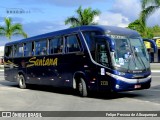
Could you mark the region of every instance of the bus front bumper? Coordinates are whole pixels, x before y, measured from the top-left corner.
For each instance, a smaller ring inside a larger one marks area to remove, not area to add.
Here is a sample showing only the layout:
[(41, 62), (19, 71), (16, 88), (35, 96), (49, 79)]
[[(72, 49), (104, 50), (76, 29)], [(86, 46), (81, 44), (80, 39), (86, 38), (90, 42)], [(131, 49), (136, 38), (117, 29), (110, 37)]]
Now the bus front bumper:
[(116, 92), (124, 91), (128, 91), (142, 89), (146, 89), (150, 88), (151, 84), (151, 75), (149, 75), (149, 76), (145, 78), (135, 79), (130, 79), (119, 76), (114, 74), (109, 73), (105, 73), (114, 79), (114, 84), (112, 84), (112, 90)]

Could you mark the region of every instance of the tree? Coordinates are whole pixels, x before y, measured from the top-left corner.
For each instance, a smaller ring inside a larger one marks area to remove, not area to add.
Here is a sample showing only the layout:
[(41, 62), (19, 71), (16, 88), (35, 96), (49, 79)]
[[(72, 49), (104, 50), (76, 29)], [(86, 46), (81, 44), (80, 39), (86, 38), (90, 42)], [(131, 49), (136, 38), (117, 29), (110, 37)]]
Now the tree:
[(85, 9), (82, 9), (81, 5), (76, 11), (77, 15), (77, 17), (73, 16), (69, 17), (65, 20), (65, 24), (71, 24), (71, 27), (73, 27), (85, 25), (89, 25), (98, 24), (94, 22), (93, 23), (94, 18), (100, 14), (100, 11), (98, 10), (92, 10), (90, 7)]
[(160, 36), (160, 26), (158, 25), (156, 25), (151, 28), (151, 29), (155, 37), (156, 37)]
[(21, 35), (26, 38), (27, 38), (27, 34), (23, 31), (22, 25), (18, 23), (13, 24), (12, 21), (12, 19), (10, 18), (6, 18), (4, 19), (5, 23), (5, 26), (0, 26), (0, 35), (5, 36), (10, 40), (11, 38), (11, 36), (16, 35)]
[(148, 27), (147, 27), (141, 22), (142, 21), (138, 19), (128, 25), (128, 29), (129, 28), (133, 30), (135, 30), (139, 32), (143, 38), (153, 38), (153, 34), (152, 30)]
[(135, 30), (142, 34), (143, 32), (144, 30), (145, 32), (145, 28), (144, 23), (143, 25), (139, 19), (136, 20), (128, 25), (128, 28)]
[(160, 0), (141, 0), (141, 4), (142, 10), (140, 14), (140, 19), (143, 24), (146, 25), (146, 21), (148, 17), (152, 14), (158, 9), (160, 8)]
[(136, 20), (128, 25), (128, 28), (136, 30), (140, 33), (142, 37), (152, 38), (154, 35), (154, 33), (152, 29), (146, 26), (146, 22), (147, 18), (159, 8), (160, 8), (160, 0), (141, 0), (141, 4), (142, 10), (140, 14), (139, 19)]

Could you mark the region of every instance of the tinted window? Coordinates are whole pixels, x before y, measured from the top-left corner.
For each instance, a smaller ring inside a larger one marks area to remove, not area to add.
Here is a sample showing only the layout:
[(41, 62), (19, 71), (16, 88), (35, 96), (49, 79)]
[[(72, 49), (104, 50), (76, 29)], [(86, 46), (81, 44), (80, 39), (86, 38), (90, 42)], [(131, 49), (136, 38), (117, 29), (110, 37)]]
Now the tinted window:
[(25, 43), (24, 46), (24, 56), (33, 56), (34, 54), (34, 46), (32, 42), (30, 43)]
[(66, 46), (67, 52), (73, 52), (80, 51), (80, 48), (77, 35), (69, 35), (71, 36), (67, 36), (66, 39)]
[(5, 49), (5, 56), (10, 57), (12, 57), (13, 51), (13, 47), (11, 46), (6, 46)]
[(54, 38), (50, 40), (50, 54), (58, 53), (62, 53), (63, 49), (63, 38), (61, 37), (56, 37), (58, 38)]
[(108, 55), (109, 57), (108, 50), (108, 46), (106, 40), (98, 38), (96, 40), (96, 47), (95, 45), (96, 49), (96, 54), (95, 52), (96, 59), (95, 60), (99, 63), (105, 66), (109, 66), (109, 62)]
[(46, 55), (47, 53), (47, 40), (41, 40), (43, 41), (39, 41), (35, 42), (35, 55)]
[(94, 50), (95, 48), (95, 36), (97, 35), (101, 35), (101, 33), (97, 31), (86, 31), (84, 32), (83, 32), (85, 39), (90, 50)]
[(19, 45), (14, 45), (14, 57), (22, 57), (23, 55), (23, 44), (17, 44)]

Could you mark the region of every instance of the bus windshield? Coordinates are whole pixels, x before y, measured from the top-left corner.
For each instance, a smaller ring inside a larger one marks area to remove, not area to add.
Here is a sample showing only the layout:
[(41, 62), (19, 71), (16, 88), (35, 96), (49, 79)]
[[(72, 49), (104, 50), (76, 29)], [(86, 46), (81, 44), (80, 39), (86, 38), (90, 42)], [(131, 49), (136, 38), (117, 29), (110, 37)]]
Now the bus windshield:
[(115, 51), (112, 55), (112, 58), (114, 62), (114, 66), (120, 68), (125, 69), (129, 71), (138, 70), (145, 70), (149, 68), (149, 58), (146, 49), (142, 40), (140, 39), (142, 38), (130, 38), (123, 36), (124, 37), (114, 38), (113, 37), (115, 44)]

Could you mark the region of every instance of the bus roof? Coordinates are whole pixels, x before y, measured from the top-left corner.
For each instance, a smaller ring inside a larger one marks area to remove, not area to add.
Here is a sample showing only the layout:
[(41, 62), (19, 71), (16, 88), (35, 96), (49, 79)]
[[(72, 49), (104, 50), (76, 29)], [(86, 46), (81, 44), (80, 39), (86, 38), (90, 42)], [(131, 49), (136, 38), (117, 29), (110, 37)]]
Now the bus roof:
[(136, 31), (125, 28), (118, 27), (112, 26), (95, 25), (91, 25), (89, 26), (83, 26), (72, 28), (70, 28), (62, 30), (52, 32), (44, 34), (39, 35), (32, 37), (31, 37), (24, 39), (11, 42), (5, 44), (8, 45), (20, 43), (22, 43), (30, 41), (38, 40), (47, 38), (51, 38), (51, 37), (63, 35), (73, 33), (79, 31), (99, 31), (103, 33), (105, 33), (117, 35), (135, 36), (139, 36), (139, 35)]

